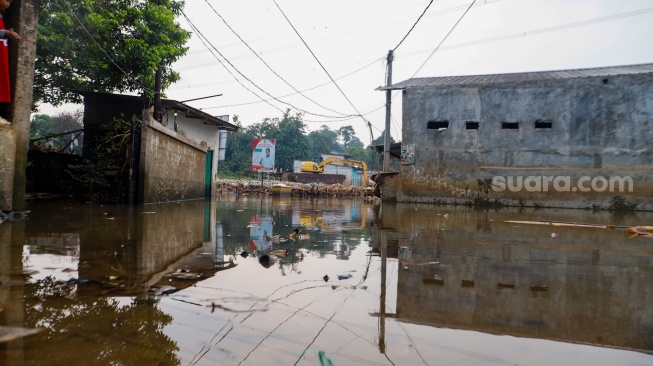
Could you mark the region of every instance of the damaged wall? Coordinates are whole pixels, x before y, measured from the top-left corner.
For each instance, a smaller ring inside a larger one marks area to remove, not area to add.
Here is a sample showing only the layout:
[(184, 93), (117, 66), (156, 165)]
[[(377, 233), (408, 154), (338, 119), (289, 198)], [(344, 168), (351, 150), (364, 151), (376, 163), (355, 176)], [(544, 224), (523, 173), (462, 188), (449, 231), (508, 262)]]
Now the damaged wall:
[(166, 128), (152, 118), (149, 112), (144, 113), (141, 142), (139, 185), (139, 202), (146, 203), (162, 202), (205, 198), (205, 176), (206, 148), (184, 136)]
[(651, 119), (653, 115), (653, 73), (643, 74), (557, 79), (476, 85), (428, 86), (408, 88), (403, 93), (403, 144), (415, 144), (415, 162), (411, 165), (402, 165), (400, 175), (386, 177), (384, 181), (384, 201), (514, 205), (521, 206), (653, 210), (650, 198), (653, 194), (653, 131)]

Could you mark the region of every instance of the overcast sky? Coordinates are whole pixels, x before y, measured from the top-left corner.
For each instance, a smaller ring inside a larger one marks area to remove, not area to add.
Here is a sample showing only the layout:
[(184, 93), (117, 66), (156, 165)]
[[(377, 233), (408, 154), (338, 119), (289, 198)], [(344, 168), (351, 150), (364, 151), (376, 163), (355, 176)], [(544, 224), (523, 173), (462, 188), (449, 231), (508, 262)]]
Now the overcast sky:
[[(361, 117), (343, 120), (342, 116), (362, 114), (372, 123), (374, 139), (380, 135), (385, 123), (385, 94), (374, 89), (385, 84), (387, 50), (396, 48), (431, 0), (275, 0), (220, 1), (212, 0), (186, 0), (185, 14), (210, 45), (202, 44), (200, 36), (182, 16), (178, 22), (193, 33), (187, 55), (173, 66), (183, 78), (164, 92), (169, 98), (181, 101), (219, 94), (223, 96), (187, 103), (213, 115), (237, 115), (245, 125), (280, 116), (286, 108), (301, 109), (310, 131), (326, 125), (333, 129), (346, 125), (353, 125), (358, 136), (367, 146), (370, 133)], [(525, 72), (649, 63), (653, 63), (653, 0), (477, 0), (465, 15), (472, 0), (434, 0), (426, 13), (396, 51), (393, 66), (393, 83), (414, 77)], [(401, 140), (401, 96), (393, 97), (391, 133), (396, 140)], [(256, 57), (238, 36), (261, 58)]]

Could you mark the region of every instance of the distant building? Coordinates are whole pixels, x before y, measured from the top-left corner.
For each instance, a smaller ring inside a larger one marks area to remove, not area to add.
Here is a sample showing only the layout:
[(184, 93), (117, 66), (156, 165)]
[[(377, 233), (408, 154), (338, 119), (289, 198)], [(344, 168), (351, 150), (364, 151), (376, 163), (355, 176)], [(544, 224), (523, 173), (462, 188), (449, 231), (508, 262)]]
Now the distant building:
[[(365, 186), (365, 182), (362, 168), (354, 167), (342, 164), (342, 163), (335, 162), (329, 164), (324, 167), (324, 174), (341, 175), (345, 177), (343, 185)], [(315, 161), (318, 165), (322, 161), (330, 157), (333, 157), (341, 159), (350, 160), (349, 156), (342, 154), (336, 154), (332, 153), (330, 154), (320, 154), (320, 157)], [(293, 172), (300, 173), (301, 169), (302, 160), (294, 160), (293, 165)], [(306, 174), (317, 174), (315, 173), (303, 173)]]
[(403, 156), (400, 173), (383, 177), (383, 199), (387, 201), (505, 205), (524, 206), (653, 210), (653, 64), (558, 71), (489, 75), (438, 77), (410, 79), (378, 90), (402, 90), (403, 108), (402, 151), (411, 152)]

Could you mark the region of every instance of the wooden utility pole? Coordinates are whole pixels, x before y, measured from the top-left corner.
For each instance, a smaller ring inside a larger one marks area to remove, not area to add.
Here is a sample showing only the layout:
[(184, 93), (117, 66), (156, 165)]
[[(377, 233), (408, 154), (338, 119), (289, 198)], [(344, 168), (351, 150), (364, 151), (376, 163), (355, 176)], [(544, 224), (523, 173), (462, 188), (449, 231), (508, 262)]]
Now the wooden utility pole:
[(16, 148), (14, 164), (14, 177), (12, 198), (14, 211), (19, 212), (25, 211), (26, 207), (25, 199), (27, 156), (29, 141), (30, 122), (34, 77), (38, 23), (39, 0), (13, 0), (5, 15), (5, 25), (8, 29), (13, 28), (21, 37), (20, 41), (9, 41), (9, 58), (12, 95), (12, 102), (9, 106), (8, 116), (10, 121), (16, 130)]
[(383, 162), (383, 172), (389, 172), (390, 156), (390, 142), (391, 106), (391, 91), (389, 88), (392, 83), (392, 70), (393, 54), (393, 50), (388, 51), (387, 62), (386, 99), (386, 115), (385, 124), (384, 139)]

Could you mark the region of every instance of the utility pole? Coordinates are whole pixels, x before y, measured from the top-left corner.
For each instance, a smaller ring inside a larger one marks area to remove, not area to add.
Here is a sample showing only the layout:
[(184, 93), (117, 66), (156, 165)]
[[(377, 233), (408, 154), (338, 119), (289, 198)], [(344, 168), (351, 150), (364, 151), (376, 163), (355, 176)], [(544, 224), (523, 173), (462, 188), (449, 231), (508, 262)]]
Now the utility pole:
[(163, 65), (159, 64), (156, 71), (155, 76), (155, 82), (154, 105), (154, 111), (153, 116), (156, 121), (161, 122), (162, 118), (161, 111), (161, 95), (162, 73), (162, 66)]
[(32, 99), (36, 51), (36, 41), (38, 26), (38, 18), (39, 0), (17, 0), (12, 2), (11, 6), (5, 14), (5, 24), (7, 29), (14, 28), (21, 37), (21, 41), (10, 41), (9, 52), (9, 57), (12, 93), (12, 101), (9, 107), (9, 119), (16, 130), (16, 139), (12, 198), (14, 211), (19, 212), (25, 211), (26, 207), (25, 195), (26, 191), (26, 173)]
[(386, 98), (386, 115), (385, 124), (384, 139), (383, 162), (383, 172), (389, 172), (390, 156), (390, 127), (391, 119), (391, 91), (389, 88), (392, 83), (392, 70), (393, 54), (393, 50), (388, 50), (387, 63)]
[[(162, 75), (163, 68), (161, 63), (159, 63), (155, 74), (155, 83), (153, 116), (156, 121), (160, 122), (162, 121), (161, 102)], [(152, 3), (157, 5), (161, 5), (160, 0), (153, 0)]]

